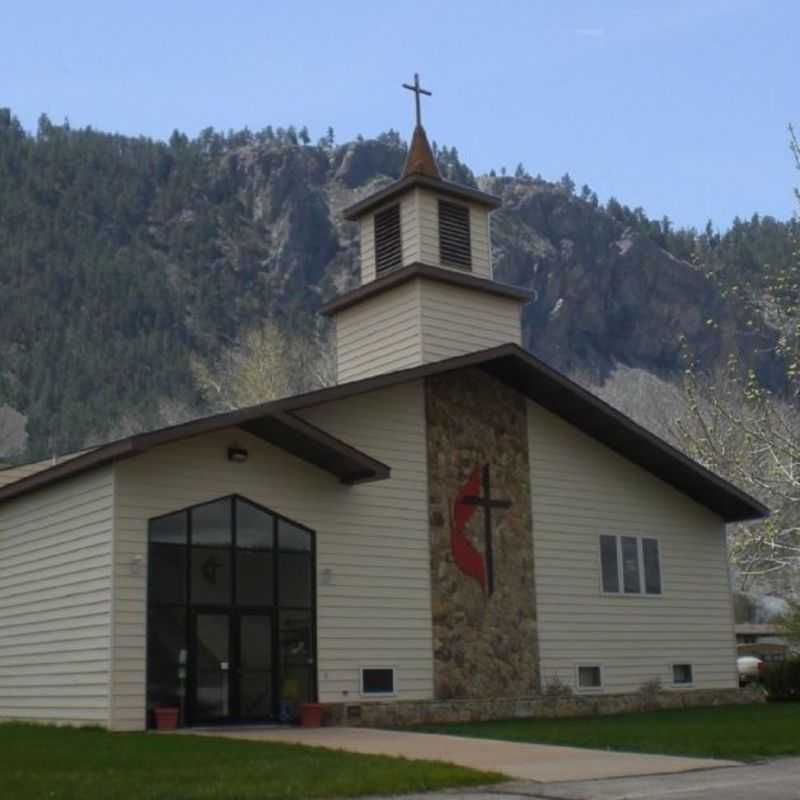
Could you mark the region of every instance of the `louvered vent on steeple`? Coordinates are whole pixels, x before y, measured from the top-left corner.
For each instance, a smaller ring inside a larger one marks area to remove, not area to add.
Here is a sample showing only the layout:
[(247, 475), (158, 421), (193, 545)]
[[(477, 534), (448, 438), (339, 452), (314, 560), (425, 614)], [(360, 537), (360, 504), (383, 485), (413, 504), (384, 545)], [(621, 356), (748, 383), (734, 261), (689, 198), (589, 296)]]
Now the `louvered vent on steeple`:
[(376, 271), (380, 273), (402, 265), (402, 247), (401, 240), (400, 207), (398, 203), (375, 214), (374, 219), (375, 252), (376, 264)]
[(457, 267), (470, 270), (472, 265), (469, 209), (464, 206), (448, 202), (443, 200), (439, 200), (438, 208), (439, 214), (439, 228), (440, 258), (442, 265)]

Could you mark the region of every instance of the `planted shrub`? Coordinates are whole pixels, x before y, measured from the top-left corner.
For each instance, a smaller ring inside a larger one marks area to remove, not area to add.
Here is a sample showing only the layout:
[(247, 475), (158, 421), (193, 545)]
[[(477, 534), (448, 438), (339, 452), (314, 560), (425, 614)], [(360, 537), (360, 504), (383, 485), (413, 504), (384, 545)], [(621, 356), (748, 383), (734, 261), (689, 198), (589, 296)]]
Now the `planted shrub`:
[(761, 671), (761, 681), (766, 689), (770, 700), (779, 700), (800, 699), (800, 657), (794, 657), (781, 662), (765, 663)]

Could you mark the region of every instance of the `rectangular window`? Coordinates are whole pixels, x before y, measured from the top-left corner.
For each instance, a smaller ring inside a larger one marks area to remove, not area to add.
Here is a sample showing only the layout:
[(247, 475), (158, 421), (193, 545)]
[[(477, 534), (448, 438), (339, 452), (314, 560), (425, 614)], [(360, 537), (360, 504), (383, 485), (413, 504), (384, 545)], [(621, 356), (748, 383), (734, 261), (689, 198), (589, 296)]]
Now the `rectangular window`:
[(394, 205), (375, 214), (374, 219), (374, 227), (376, 270), (379, 273), (402, 265), (402, 248), (400, 214), (400, 205)]
[(603, 592), (615, 593), (619, 593), (619, 580), (617, 556), (617, 536), (602, 535), (600, 538), (603, 588)]
[(471, 258), (471, 239), (469, 213), (469, 208), (439, 199), (438, 209), (439, 213), (439, 226), (440, 260), (443, 265), (457, 267), (470, 270), (472, 265)]
[(579, 689), (597, 689), (602, 688), (602, 670), (600, 666), (594, 665), (579, 665), (577, 668), (577, 681)]
[(645, 589), (646, 593), (651, 594), (661, 594), (661, 585), (660, 564), (658, 542), (656, 539), (648, 538), (642, 538), (641, 543), (644, 569)]
[(693, 683), (693, 669), (691, 664), (674, 664), (672, 668), (673, 670), (673, 685), (685, 685)]
[(637, 594), (660, 595), (662, 591), (659, 542), (653, 538), (630, 536), (600, 535), (600, 555), (603, 592), (614, 594)]
[(641, 593), (639, 562), (638, 545), (636, 537), (621, 537), (622, 567), (625, 593)]
[(394, 668), (364, 668), (361, 673), (362, 677), (362, 686), (361, 693), (364, 695), (393, 695), (395, 692)]

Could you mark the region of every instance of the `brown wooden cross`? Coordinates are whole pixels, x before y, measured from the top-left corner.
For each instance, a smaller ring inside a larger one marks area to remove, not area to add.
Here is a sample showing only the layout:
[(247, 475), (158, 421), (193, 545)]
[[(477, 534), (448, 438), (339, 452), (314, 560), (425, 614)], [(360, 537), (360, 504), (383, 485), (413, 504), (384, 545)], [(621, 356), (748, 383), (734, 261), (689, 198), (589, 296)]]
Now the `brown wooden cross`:
[(492, 509), (508, 509), (513, 504), (507, 500), (498, 500), (491, 497), (490, 469), (489, 465), (485, 464), (482, 468), (482, 493), (478, 495), (470, 495), (462, 497), (462, 502), (466, 505), (476, 506), (484, 510), (485, 550), (485, 562), (487, 581), (487, 592), (490, 597), (493, 593), (494, 587), (492, 524), (491, 513)]
[(421, 112), (420, 95), (432, 96), (431, 92), (420, 87), (419, 76), (416, 72), (414, 78), (414, 84), (412, 85), (403, 83), (402, 87), (415, 93), (416, 115), (416, 125), (421, 127)]

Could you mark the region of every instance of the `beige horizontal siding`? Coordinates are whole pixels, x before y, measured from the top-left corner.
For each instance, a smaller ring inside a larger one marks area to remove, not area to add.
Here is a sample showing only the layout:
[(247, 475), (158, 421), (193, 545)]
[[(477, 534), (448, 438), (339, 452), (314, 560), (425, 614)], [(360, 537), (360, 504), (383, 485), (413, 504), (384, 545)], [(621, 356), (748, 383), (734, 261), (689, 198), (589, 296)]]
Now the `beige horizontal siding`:
[(0, 506), (0, 718), (83, 724), (109, 724), (110, 687), (112, 575), (113, 476), (110, 466), (79, 476), (41, 491), (8, 502)]
[(417, 207), (417, 235), (419, 243), (420, 262), (436, 266), (440, 265), (438, 226), (438, 213), (437, 196), (428, 191), (420, 190), (415, 190), (415, 196)]
[(519, 344), (521, 335), (519, 302), (483, 292), (430, 281), (422, 283), (421, 306), (424, 362), (431, 362), (511, 342)]
[(490, 216), (485, 209), (471, 204), (470, 210), (471, 245), (472, 253), (472, 270), (474, 274), (490, 279), (493, 277), (491, 258), (490, 227)]
[(419, 219), (418, 192), (414, 191), (404, 197), (401, 202), (402, 263), (406, 266), (422, 260), (422, 245), (419, 234)]
[(478, 290), (464, 288), (425, 279), (416, 279), (337, 314), (337, 343), (338, 377), (341, 382), (411, 367), (512, 342), (519, 344), (521, 335), (520, 320), (521, 304), (517, 301)]
[[(146, 564), (139, 575), (130, 574), (131, 555), (147, 556), (147, 519), (232, 493), (239, 493), (317, 531), (318, 572), (330, 568), (333, 580), (328, 586), (318, 579), (318, 633), (320, 698), (325, 702), (359, 699), (359, 667), (363, 664), (396, 666), (401, 699), (424, 699), (432, 697), (432, 654), (424, 401), (422, 384), (410, 384), (308, 409), (303, 415), (315, 424), (392, 466), (391, 479), (348, 488), (333, 477), (238, 429), (225, 431), (170, 445), (116, 465), (115, 630), (113, 726), (117, 729), (141, 729), (145, 721), (146, 603)], [(237, 465), (226, 460), (226, 448), (235, 442), (249, 450), (248, 462)]]
[[(690, 499), (535, 404), (529, 402), (528, 409), (538, 624), (543, 683), (556, 678), (574, 686), (577, 664), (602, 664), (605, 692), (636, 691), (644, 681), (659, 677), (665, 687), (672, 686), (672, 663), (692, 663), (695, 688), (723, 688), (736, 686), (735, 650), (728, 564), (722, 520)], [(660, 545), (663, 594), (658, 596), (614, 596), (601, 593), (599, 536), (605, 534), (656, 537)]]
[(357, 305), (342, 311), (336, 315), (337, 337), (337, 366), (339, 383), (421, 364), (421, 349), (419, 303), (419, 282), (411, 281), (392, 290), (373, 297)]

